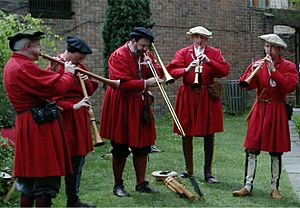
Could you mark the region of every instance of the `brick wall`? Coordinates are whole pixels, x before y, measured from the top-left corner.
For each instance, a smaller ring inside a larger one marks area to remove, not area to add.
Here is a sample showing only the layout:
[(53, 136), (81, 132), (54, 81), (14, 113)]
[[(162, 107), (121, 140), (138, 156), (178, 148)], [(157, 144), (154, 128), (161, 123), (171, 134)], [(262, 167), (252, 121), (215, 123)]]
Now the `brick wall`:
[[(155, 45), (165, 65), (170, 61), (177, 50), (192, 43), (190, 39), (185, 33), (192, 27), (199, 25), (203, 25), (213, 32), (213, 38), (209, 40), (208, 44), (215, 47), (222, 49), (223, 55), (231, 64), (231, 70), (230, 75), (225, 79), (238, 79), (250, 62), (255, 59), (263, 57), (262, 41), (257, 38), (258, 35), (273, 32), (273, 26), (275, 22), (261, 11), (250, 9), (247, 0), (191, 0), (187, 1), (179, 0), (166, 1), (158, 0), (151, 0), (152, 17), (156, 23), (152, 31), (155, 36)], [(51, 26), (56, 33), (64, 36), (73, 35), (78, 36), (86, 40), (93, 50), (93, 53), (87, 57), (86, 64), (90, 70), (100, 75), (103, 75), (103, 58), (102, 53), (103, 49), (102, 36), (101, 37), (106, 0), (73, 0), (72, 4), (74, 15), (69, 19), (44, 19), (45, 23)], [(0, 0), (0, 8), (10, 11), (23, 14), (27, 12), (28, 4), (28, 0)], [(99, 118), (104, 90), (100, 87), (92, 98), (94, 108), (97, 118)], [(154, 107), (156, 113), (161, 114), (168, 113), (166, 106), (157, 88), (154, 92), (156, 99)], [(293, 61), (295, 59), (295, 37), (290, 37), (285, 39), (290, 47), (284, 54)], [(165, 87), (171, 102), (174, 103), (177, 90), (181, 80), (178, 80), (175, 84)], [(60, 50), (64, 50), (66, 45), (63, 40), (60, 46)]]

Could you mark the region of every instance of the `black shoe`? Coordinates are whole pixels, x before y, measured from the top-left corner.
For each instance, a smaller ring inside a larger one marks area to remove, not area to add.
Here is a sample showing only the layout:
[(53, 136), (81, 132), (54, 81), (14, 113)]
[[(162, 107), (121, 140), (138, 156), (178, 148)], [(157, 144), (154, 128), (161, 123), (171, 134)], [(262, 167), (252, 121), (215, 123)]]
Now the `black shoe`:
[(190, 174), (191, 175), (193, 174), (186, 171), (184, 171), (180, 173), (179, 176), (181, 178), (186, 179), (184, 178), (189, 178)]
[(92, 205), (79, 201), (75, 203), (67, 203), (67, 207), (78, 207), (82, 208), (89, 207), (96, 208), (96, 206), (94, 205)]
[(145, 181), (136, 186), (136, 191), (144, 193), (159, 193), (159, 191), (154, 189), (149, 186), (149, 182)]
[(217, 178), (216, 178), (213, 176), (207, 176), (206, 178), (205, 176), (205, 181), (211, 184), (221, 183), (220, 182)]
[(113, 194), (119, 197), (130, 197), (130, 195), (125, 189), (123, 185), (115, 185), (114, 189), (113, 190)]
[(163, 151), (161, 150), (154, 145), (152, 145), (151, 148), (151, 153), (158, 153)]

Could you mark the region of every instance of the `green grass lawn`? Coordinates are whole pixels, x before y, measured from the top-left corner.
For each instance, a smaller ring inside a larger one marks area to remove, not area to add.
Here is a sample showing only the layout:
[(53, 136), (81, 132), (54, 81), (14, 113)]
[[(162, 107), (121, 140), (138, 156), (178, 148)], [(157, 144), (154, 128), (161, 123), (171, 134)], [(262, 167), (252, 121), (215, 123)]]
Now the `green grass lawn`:
[[(172, 170), (178, 172), (182, 171), (184, 167), (183, 156), (181, 148), (181, 137), (177, 136), (172, 133), (172, 121), (168, 117), (156, 119), (157, 141), (157, 146), (165, 152), (150, 154), (146, 177), (153, 187), (159, 190), (160, 194), (142, 194), (135, 191), (135, 177), (132, 162), (132, 156), (128, 158), (124, 175), (124, 183), (126, 188), (132, 196), (127, 198), (118, 198), (112, 194), (113, 184), (113, 175), (111, 165), (111, 157), (106, 155), (111, 149), (108, 141), (104, 147), (99, 147), (87, 157), (81, 183), (81, 200), (91, 203), (101, 207), (194, 207), (198, 206), (213, 207), (299, 207), (300, 203), (289, 181), (285, 170), (282, 174), (280, 184), (280, 188), (284, 198), (281, 200), (273, 200), (270, 196), (271, 187), (270, 183), (271, 177), (270, 158), (268, 153), (262, 153), (258, 158), (258, 163), (253, 193), (252, 196), (240, 198), (232, 197), (232, 191), (236, 190), (242, 187), (243, 183), (244, 169), (244, 157), (243, 144), (246, 128), (245, 115), (235, 117), (227, 115), (224, 119), (224, 132), (216, 134), (215, 143), (215, 153), (213, 169), (215, 176), (222, 182), (217, 185), (208, 184), (203, 181), (203, 138), (194, 138), (194, 152), (195, 176), (204, 195), (205, 200), (198, 200), (191, 202), (184, 198), (181, 198), (170, 190), (164, 185), (158, 182), (151, 176), (151, 172), (158, 170)], [(66, 205), (63, 182), (61, 192), (54, 201), (54, 207), (62, 207)], [(188, 190), (195, 193), (189, 181), (182, 181)]]

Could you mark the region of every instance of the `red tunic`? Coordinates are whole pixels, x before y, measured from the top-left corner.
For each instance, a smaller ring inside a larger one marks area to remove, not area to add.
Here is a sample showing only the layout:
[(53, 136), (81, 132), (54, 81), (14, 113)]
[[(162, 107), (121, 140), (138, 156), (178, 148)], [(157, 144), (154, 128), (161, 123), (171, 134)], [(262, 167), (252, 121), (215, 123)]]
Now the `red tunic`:
[[(187, 136), (203, 136), (217, 132), (223, 132), (222, 109), (222, 104), (219, 97), (216, 99), (211, 97), (208, 93), (207, 86), (213, 83), (214, 78), (219, 78), (227, 76), (229, 73), (229, 63), (224, 60), (220, 50), (209, 46), (205, 46), (204, 53), (210, 60), (210, 62), (203, 64), (202, 81), (202, 87), (198, 90), (193, 90), (191, 86), (193, 85), (195, 74), (193, 69), (186, 73), (185, 70), (193, 60), (192, 55), (195, 57), (194, 46), (192, 45), (178, 50), (172, 60), (166, 67), (172, 77), (176, 79), (183, 77), (183, 83), (179, 88), (176, 99), (175, 106), (175, 111), (186, 135)], [(181, 134), (174, 123), (173, 129), (175, 133)]]
[(39, 125), (35, 123), (29, 110), (33, 107), (41, 104), (43, 100), (49, 99), (54, 96), (58, 96), (65, 92), (70, 87), (74, 80), (72, 73), (66, 73), (61, 75), (56, 73), (43, 70), (27, 57), (17, 53), (13, 53), (11, 58), (8, 61), (4, 69), (4, 82), (7, 93), (15, 111), (17, 112), (16, 123), (16, 140), (14, 164), (14, 177), (35, 177), (58, 176), (66, 175), (72, 171), (69, 151), (63, 129), (59, 119)]
[[(77, 103), (84, 98), (81, 86), (78, 79), (75, 80), (67, 92), (60, 97), (56, 99), (57, 105), (63, 108), (62, 114), (65, 128), (67, 135), (70, 147), (70, 151), (72, 156), (86, 156), (88, 152), (93, 151), (93, 147), (92, 136), (91, 134), (89, 116), (87, 108), (82, 108), (77, 110), (73, 110), (73, 105)], [(86, 84), (86, 88), (89, 96), (93, 94), (98, 87), (98, 82), (93, 80), (89, 78)], [(58, 73), (63, 74), (64, 70), (64, 66), (60, 66)], [(88, 69), (81, 63), (78, 67), (88, 71)], [(49, 65), (46, 70), (50, 70), (50, 66)], [(60, 58), (61, 53), (56, 56)]]
[[(290, 136), (287, 116), (284, 103), (287, 94), (295, 90), (296, 88), (298, 77), (295, 64), (280, 57), (278, 61), (274, 64), (276, 71), (271, 74), (271, 79), (276, 82), (276, 87), (270, 87), (270, 76), (268, 72), (266, 64), (261, 68), (257, 75), (247, 87), (248, 90), (256, 89), (256, 100), (258, 98), (262, 101), (255, 101), (253, 105), (251, 113), (248, 119), (248, 127), (246, 136), (243, 147), (270, 152), (287, 152), (291, 150), (290, 141)], [(252, 62), (248, 67), (244, 74), (240, 78), (241, 81), (246, 79), (252, 72), (252, 65), (256, 62)], [(270, 99), (272, 99), (268, 102), (262, 102)]]
[[(149, 68), (145, 65), (141, 65), (142, 77), (139, 79), (138, 70), (138, 59), (129, 49), (127, 43), (113, 52), (108, 61), (109, 71), (109, 78), (115, 80), (121, 79), (119, 89), (115, 90), (108, 86), (105, 93), (104, 98), (103, 107), (100, 120), (100, 136), (108, 139), (117, 143), (126, 144), (133, 147), (140, 147), (153, 145), (156, 137), (155, 133), (154, 120), (148, 100), (147, 88), (143, 97), (142, 93), (144, 89), (144, 80), (153, 76)], [(144, 105), (145, 107), (150, 114), (150, 123), (142, 122), (142, 111)], [(159, 67), (155, 63), (155, 68)]]

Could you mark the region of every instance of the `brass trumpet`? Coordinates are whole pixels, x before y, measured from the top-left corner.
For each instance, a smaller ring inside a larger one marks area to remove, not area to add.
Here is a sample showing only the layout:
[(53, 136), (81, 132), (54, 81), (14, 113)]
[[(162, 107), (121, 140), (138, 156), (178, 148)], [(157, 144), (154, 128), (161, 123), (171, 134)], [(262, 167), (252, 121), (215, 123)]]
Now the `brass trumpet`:
[[(201, 76), (203, 67), (202, 64), (202, 60), (195, 68), (195, 74), (194, 83), (192, 85), (192, 89), (196, 90), (197, 89), (200, 87), (201, 83)], [(199, 55), (200, 55), (201, 47), (199, 44), (197, 48), (198, 54)]]
[(252, 80), (260, 70), (262, 66), (266, 63), (265, 59), (264, 58), (252, 72), (248, 78), (244, 80), (239, 82), (239, 86), (243, 88), (247, 87)]
[(162, 61), (158, 53), (154, 44), (153, 42), (152, 45), (151, 43), (153, 49), (154, 49), (155, 54), (161, 66), (165, 76), (164, 75), (165, 79), (165, 83), (167, 84), (171, 84), (175, 82), (174, 78), (169, 74)]
[[(169, 99), (166, 93), (166, 92), (163, 87), (159, 82), (158, 78), (159, 78), (157, 73), (152, 63), (149, 59), (146, 59), (146, 62), (150, 69), (160, 90), (163, 97), (171, 114), (176, 125), (180, 132), (181, 132), (182, 136), (185, 136), (185, 133), (175, 112)], [(145, 58), (147, 55), (145, 52), (144, 54)], [(163, 66), (163, 63), (162, 64)]]
[[(120, 84), (120, 80), (114, 80), (108, 79), (93, 73), (88, 71), (86, 71), (78, 67), (77, 66), (75, 70), (81, 73), (89, 76), (97, 80), (107, 84), (108, 85), (114, 89), (118, 89)], [(64, 65), (64, 62), (60, 60), (55, 59), (52, 57), (46, 54), (40, 54), (40, 56), (41, 56), (45, 59), (55, 62), (59, 64)]]

